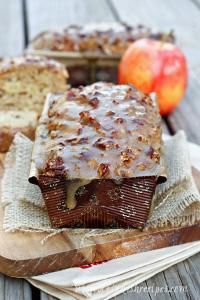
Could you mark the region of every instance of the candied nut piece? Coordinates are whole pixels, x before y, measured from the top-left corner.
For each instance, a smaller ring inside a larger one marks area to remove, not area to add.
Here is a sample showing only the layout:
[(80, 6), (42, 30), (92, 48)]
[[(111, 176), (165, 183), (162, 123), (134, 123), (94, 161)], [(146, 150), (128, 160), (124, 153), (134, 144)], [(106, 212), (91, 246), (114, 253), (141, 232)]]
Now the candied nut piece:
[(118, 148), (119, 146), (119, 145), (114, 143), (114, 141), (107, 139), (103, 138), (99, 138), (96, 142), (95, 140), (94, 146), (99, 148), (103, 150), (113, 149), (114, 148)]
[(154, 149), (154, 148), (150, 146), (147, 152), (147, 155), (151, 157), (150, 158), (156, 162), (159, 162), (160, 160), (160, 153)]
[(116, 114), (112, 111), (108, 111), (106, 114), (106, 116), (111, 116)]
[(67, 143), (71, 143), (71, 145), (84, 144), (88, 143), (88, 137), (71, 137), (73, 138), (69, 138), (65, 140)]
[(147, 143), (148, 141), (148, 139), (142, 135), (138, 136), (138, 141), (140, 142)]
[(110, 174), (108, 173), (110, 172), (109, 169), (109, 164), (101, 163), (98, 167), (97, 171), (100, 178), (101, 177), (105, 177)]
[(85, 125), (92, 126), (96, 129), (99, 129), (100, 127), (100, 125), (97, 120), (90, 115), (89, 111), (83, 111), (79, 113), (80, 117), (80, 121), (82, 125)]
[(149, 28), (142, 25), (133, 26), (125, 24), (121, 22), (109, 23), (101, 23), (96, 23), (87, 24), (82, 26), (77, 26), (71, 25), (64, 29), (60, 32), (53, 32), (49, 31), (41, 33), (31, 42), (28, 49), (46, 49), (56, 51), (60, 51), (88, 53), (110, 55), (114, 55), (121, 56), (129, 46), (130, 44), (139, 39), (146, 38), (154, 39), (162, 41), (164, 37), (166, 41), (174, 43), (175, 39), (173, 32), (168, 33), (168, 34), (160, 32), (154, 32)]
[(142, 163), (138, 163), (137, 166), (137, 167), (140, 171), (144, 171), (146, 169), (146, 165), (145, 164), (141, 162)]
[[(66, 172), (65, 168), (64, 163), (62, 158), (58, 156), (54, 158), (54, 156), (57, 154), (53, 153), (52, 154), (53, 158), (49, 161), (48, 162), (46, 166), (45, 170), (47, 174), (47, 175), (51, 176), (55, 176), (62, 175), (65, 170)], [(67, 174), (65, 171), (65, 175)]]
[(136, 157), (133, 153), (132, 149), (128, 148), (126, 150), (122, 151), (120, 156), (122, 164), (126, 166), (128, 166)]
[(120, 117), (119, 117), (115, 119), (115, 123), (120, 124), (122, 124), (124, 121), (124, 119)]
[(50, 133), (50, 137), (53, 139), (55, 139), (58, 135), (59, 134), (55, 131), (53, 129)]
[(89, 104), (94, 108), (97, 108), (99, 104), (99, 101), (97, 97), (96, 97), (94, 98), (93, 98), (89, 100)]

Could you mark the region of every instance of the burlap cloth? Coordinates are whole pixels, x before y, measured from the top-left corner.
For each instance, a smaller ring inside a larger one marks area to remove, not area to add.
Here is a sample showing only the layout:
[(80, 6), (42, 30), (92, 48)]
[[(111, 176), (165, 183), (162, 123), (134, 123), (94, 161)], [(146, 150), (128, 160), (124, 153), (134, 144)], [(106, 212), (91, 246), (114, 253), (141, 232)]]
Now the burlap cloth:
[[(11, 147), (6, 157), (5, 164), (5, 171), (2, 183), (2, 202), (4, 206), (4, 216), (3, 227), (5, 231), (13, 231), (17, 230), (30, 231), (42, 231), (56, 234), (61, 230), (54, 230), (51, 226), (41, 193), (38, 187), (29, 183), (28, 180), (33, 143), (27, 138), (21, 134), (17, 134)], [(168, 223), (175, 225), (191, 225), (200, 220), (200, 196), (195, 184), (192, 176), (189, 156), (188, 145), (185, 134), (182, 131), (165, 141), (164, 148), (165, 157), (168, 170), (168, 179), (166, 183), (162, 184), (157, 187), (151, 211), (146, 228), (153, 227), (163, 226)], [(62, 229), (69, 232), (70, 235), (77, 234), (87, 234), (88, 236), (96, 234), (108, 234), (116, 230), (108, 230)]]

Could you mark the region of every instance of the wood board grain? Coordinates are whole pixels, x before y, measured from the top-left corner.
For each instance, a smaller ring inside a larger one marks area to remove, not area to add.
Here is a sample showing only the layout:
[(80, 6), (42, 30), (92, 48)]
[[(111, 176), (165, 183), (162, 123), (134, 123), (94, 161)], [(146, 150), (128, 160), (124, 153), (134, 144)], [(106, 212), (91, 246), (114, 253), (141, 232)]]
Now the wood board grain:
[(114, 21), (115, 19), (111, 10), (110, 10), (106, 0), (86, 0), (82, 1), (78, 0), (73, 0), (69, 1), (61, 0), (55, 4), (55, 0), (48, 0), (48, 9), (45, 1), (35, 0), (27, 0), (27, 7), (29, 35), (29, 39), (32, 39), (36, 35), (42, 31), (49, 30), (60, 30), (64, 29), (67, 25), (76, 24), (85, 24), (89, 22)]
[(4, 1), (0, 1), (0, 53), (0, 57), (5, 56), (10, 56), (17, 55), (21, 53), (24, 46), (24, 36), (23, 27), (22, 8), (22, 4), (21, 0), (8, 0)]

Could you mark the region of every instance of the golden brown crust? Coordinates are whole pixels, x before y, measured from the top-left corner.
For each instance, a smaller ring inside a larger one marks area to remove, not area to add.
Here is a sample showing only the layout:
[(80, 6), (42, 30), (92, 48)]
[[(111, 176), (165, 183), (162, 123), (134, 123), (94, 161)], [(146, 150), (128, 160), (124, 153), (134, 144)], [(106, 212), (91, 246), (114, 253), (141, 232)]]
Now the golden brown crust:
[(54, 60), (43, 57), (33, 56), (28, 55), (26, 56), (17, 57), (9, 58), (5, 58), (0, 61), (0, 76), (4, 74), (4, 73), (16, 71), (20, 68), (33, 67), (35, 67), (39, 69), (50, 69), (56, 72), (62, 73), (62, 74), (67, 80), (68, 76), (68, 73), (64, 65)]
[(122, 55), (131, 43), (139, 39), (144, 38), (149, 38), (161, 40), (163, 36), (170, 42), (174, 42), (174, 37), (172, 33), (167, 35), (159, 32), (157, 33), (152, 32), (149, 28), (144, 26), (140, 25), (134, 27), (123, 23), (93, 23), (82, 26), (72, 25), (66, 28), (61, 32), (45, 32), (38, 35), (30, 44), (28, 49), (42, 50), (41, 49), (56, 51), (67, 52), (96, 53), (96, 54), (117, 55)]

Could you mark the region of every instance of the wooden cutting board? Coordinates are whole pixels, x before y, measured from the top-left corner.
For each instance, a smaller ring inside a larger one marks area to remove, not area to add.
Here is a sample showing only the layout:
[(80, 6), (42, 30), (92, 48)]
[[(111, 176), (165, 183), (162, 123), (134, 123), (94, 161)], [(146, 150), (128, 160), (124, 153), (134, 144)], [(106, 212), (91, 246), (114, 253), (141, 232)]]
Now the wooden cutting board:
[[(0, 205), (0, 272), (13, 277), (27, 277), (77, 266), (103, 261), (136, 253), (170, 246), (193, 241), (200, 240), (200, 223), (192, 226), (182, 227), (179, 228), (171, 227), (146, 231), (134, 230), (124, 231), (123, 237), (120, 233), (113, 233), (107, 236), (92, 237), (84, 242), (84, 246), (79, 246), (83, 244), (78, 236), (71, 237), (66, 233), (60, 233), (50, 238), (43, 244), (40, 242), (48, 235), (45, 233), (38, 233), (22, 232), (8, 233), (4, 232), (2, 227), (3, 213), (2, 207)], [(194, 169), (193, 173), (200, 191), (200, 173)], [(3, 157), (0, 156), (0, 178), (3, 174)]]

